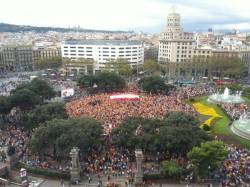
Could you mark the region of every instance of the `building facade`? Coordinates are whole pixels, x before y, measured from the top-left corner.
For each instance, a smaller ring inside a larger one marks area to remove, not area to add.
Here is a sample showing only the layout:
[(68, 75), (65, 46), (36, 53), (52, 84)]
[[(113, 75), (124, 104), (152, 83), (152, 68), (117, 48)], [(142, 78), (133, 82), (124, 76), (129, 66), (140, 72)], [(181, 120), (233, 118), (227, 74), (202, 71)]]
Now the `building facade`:
[(30, 46), (3, 46), (0, 50), (0, 67), (2, 72), (27, 71), (32, 71), (33, 69), (33, 62), (32, 47)]
[(105, 66), (108, 61), (113, 60), (121, 59), (127, 61), (131, 67), (135, 67), (144, 64), (144, 53), (143, 44), (141, 41), (109, 40), (83, 40), (79, 41), (67, 41), (62, 44), (61, 49), (62, 57), (73, 60), (85, 59), (94, 60), (94, 70), (102, 70)]
[(177, 68), (179, 63), (182, 63), (192, 59), (193, 53), (195, 46), (195, 42), (193, 33), (183, 32), (183, 30), (181, 26), (181, 19), (180, 14), (173, 12), (167, 16), (167, 24), (165, 30), (161, 33), (159, 41), (158, 63), (166, 68), (166, 72), (167, 72), (169, 78), (174, 77), (175, 77), (178, 72)]
[(38, 60), (49, 59), (53, 57), (61, 57), (61, 49), (59, 48), (47, 48), (45, 49), (33, 49), (33, 61), (34, 63), (38, 63), (40, 61)]

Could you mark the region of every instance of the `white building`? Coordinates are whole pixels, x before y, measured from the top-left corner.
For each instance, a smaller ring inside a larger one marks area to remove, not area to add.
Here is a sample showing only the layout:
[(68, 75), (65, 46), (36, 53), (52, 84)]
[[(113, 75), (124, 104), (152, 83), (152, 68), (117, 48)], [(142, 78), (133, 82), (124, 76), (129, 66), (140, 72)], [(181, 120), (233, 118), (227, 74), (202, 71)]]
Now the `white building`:
[(135, 66), (142, 65), (144, 61), (144, 52), (143, 43), (140, 41), (111, 40), (73, 40), (71, 41), (66, 41), (62, 44), (61, 49), (63, 59), (64, 58), (69, 58), (73, 60), (81, 59), (91, 59), (95, 61), (94, 68), (96, 70), (100, 70), (104, 67), (106, 62), (110, 60), (122, 59), (127, 60), (131, 67)]

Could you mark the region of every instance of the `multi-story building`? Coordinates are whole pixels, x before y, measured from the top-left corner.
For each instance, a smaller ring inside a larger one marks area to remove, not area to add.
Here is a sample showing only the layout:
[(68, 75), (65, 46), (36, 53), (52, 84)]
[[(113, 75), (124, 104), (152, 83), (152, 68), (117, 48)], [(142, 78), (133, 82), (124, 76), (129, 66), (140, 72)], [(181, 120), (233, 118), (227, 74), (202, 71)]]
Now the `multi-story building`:
[(160, 37), (159, 44), (159, 61), (168, 62), (183, 62), (192, 57), (192, 51), (194, 47), (195, 42), (194, 38), (193, 33), (188, 33), (183, 31), (180, 24), (180, 15), (177, 13), (170, 13), (167, 18), (167, 25), (165, 31), (162, 32)]
[(0, 50), (0, 57), (1, 55), (0, 66), (2, 71), (29, 71), (33, 70), (33, 66), (32, 47), (30, 46), (3, 46)]
[(165, 30), (161, 33), (159, 41), (159, 51), (158, 60), (159, 64), (164, 65), (166, 68), (169, 75), (170, 76), (176, 75), (175, 74), (176, 68), (176, 64), (184, 62), (192, 58), (193, 52), (195, 46), (195, 42), (193, 33), (191, 33), (183, 32), (180, 22), (181, 17), (178, 13), (172, 12), (174, 13), (170, 13), (167, 17), (167, 24)]
[(61, 49), (59, 48), (47, 48), (45, 49), (33, 49), (33, 62), (36, 63), (40, 60), (47, 59), (49, 59), (53, 57), (61, 57)]
[(126, 40), (80, 40), (76, 41), (67, 41), (62, 44), (61, 49), (62, 57), (67, 58), (73, 60), (85, 59), (94, 60), (94, 70), (102, 70), (105, 66), (108, 61), (113, 60), (121, 59), (127, 61), (131, 67), (137, 67), (143, 64), (144, 60), (144, 52), (143, 43), (140, 41), (130, 40), (132, 41)]
[(236, 40), (229, 37), (225, 37), (221, 36), (216, 39), (212, 33), (207, 34), (206, 39), (200, 38), (201, 34), (196, 34), (195, 38), (193, 33), (189, 33), (183, 32), (180, 22), (180, 14), (173, 12), (168, 15), (167, 20), (167, 24), (165, 30), (161, 33), (159, 41), (159, 46), (158, 63), (164, 67), (165, 67), (167, 74), (169, 78), (177, 79), (182, 78), (192, 78), (196, 79), (204, 76), (207, 77), (209, 73), (208, 72), (208, 65), (210, 57), (217, 58), (230, 58), (237, 57), (246, 64), (249, 68), (249, 77), (250, 75), (250, 48), (241, 41)]

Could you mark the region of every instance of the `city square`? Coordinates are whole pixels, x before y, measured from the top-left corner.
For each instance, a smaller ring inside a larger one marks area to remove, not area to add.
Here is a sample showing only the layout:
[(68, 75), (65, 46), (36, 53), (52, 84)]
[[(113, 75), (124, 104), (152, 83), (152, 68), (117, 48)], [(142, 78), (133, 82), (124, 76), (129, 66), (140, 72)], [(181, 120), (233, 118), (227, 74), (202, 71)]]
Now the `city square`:
[(250, 33), (236, 30), (222, 31), (214, 27), (204, 31), (187, 31), (182, 26), (182, 21), (186, 26), (185, 9), (181, 5), (181, 11), (174, 5), (163, 2), (156, 2), (168, 7), (167, 15), (163, 30), (155, 34), (131, 31), (87, 30), (80, 27), (67, 28), (19, 26), (6, 25), (0, 28), (0, 186), (10, 187), (14, 186), (33, 187), (101, 186), (114, 187), (147, 186), (197, 186), (248, 187), (250, 183), (250, 53)]

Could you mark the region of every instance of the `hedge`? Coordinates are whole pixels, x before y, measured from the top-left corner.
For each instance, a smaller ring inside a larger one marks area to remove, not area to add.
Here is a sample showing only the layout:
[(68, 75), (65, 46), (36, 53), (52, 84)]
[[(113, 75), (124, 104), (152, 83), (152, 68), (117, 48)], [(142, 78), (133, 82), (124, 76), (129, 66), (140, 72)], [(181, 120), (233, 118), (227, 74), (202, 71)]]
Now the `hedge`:
[(166, 177), (164, 175), (160, 174), (146, 174), (143, 176), (143, 180), (157, 180), (166, 179)]
[(52, 178), (58, 178), (67, 180), (70, 179), (70, 173), (68, 172), (62, 172), (54, 170), (49, 169), (45, 169), (33, 167), (25, 165), (24, 163), (18, 162), (15, 167), (16, 169), (21, 170), (19, 169), (24, 168), (26, 169), (28, 173), (37, 174), (35, 175), (40, 175)]

